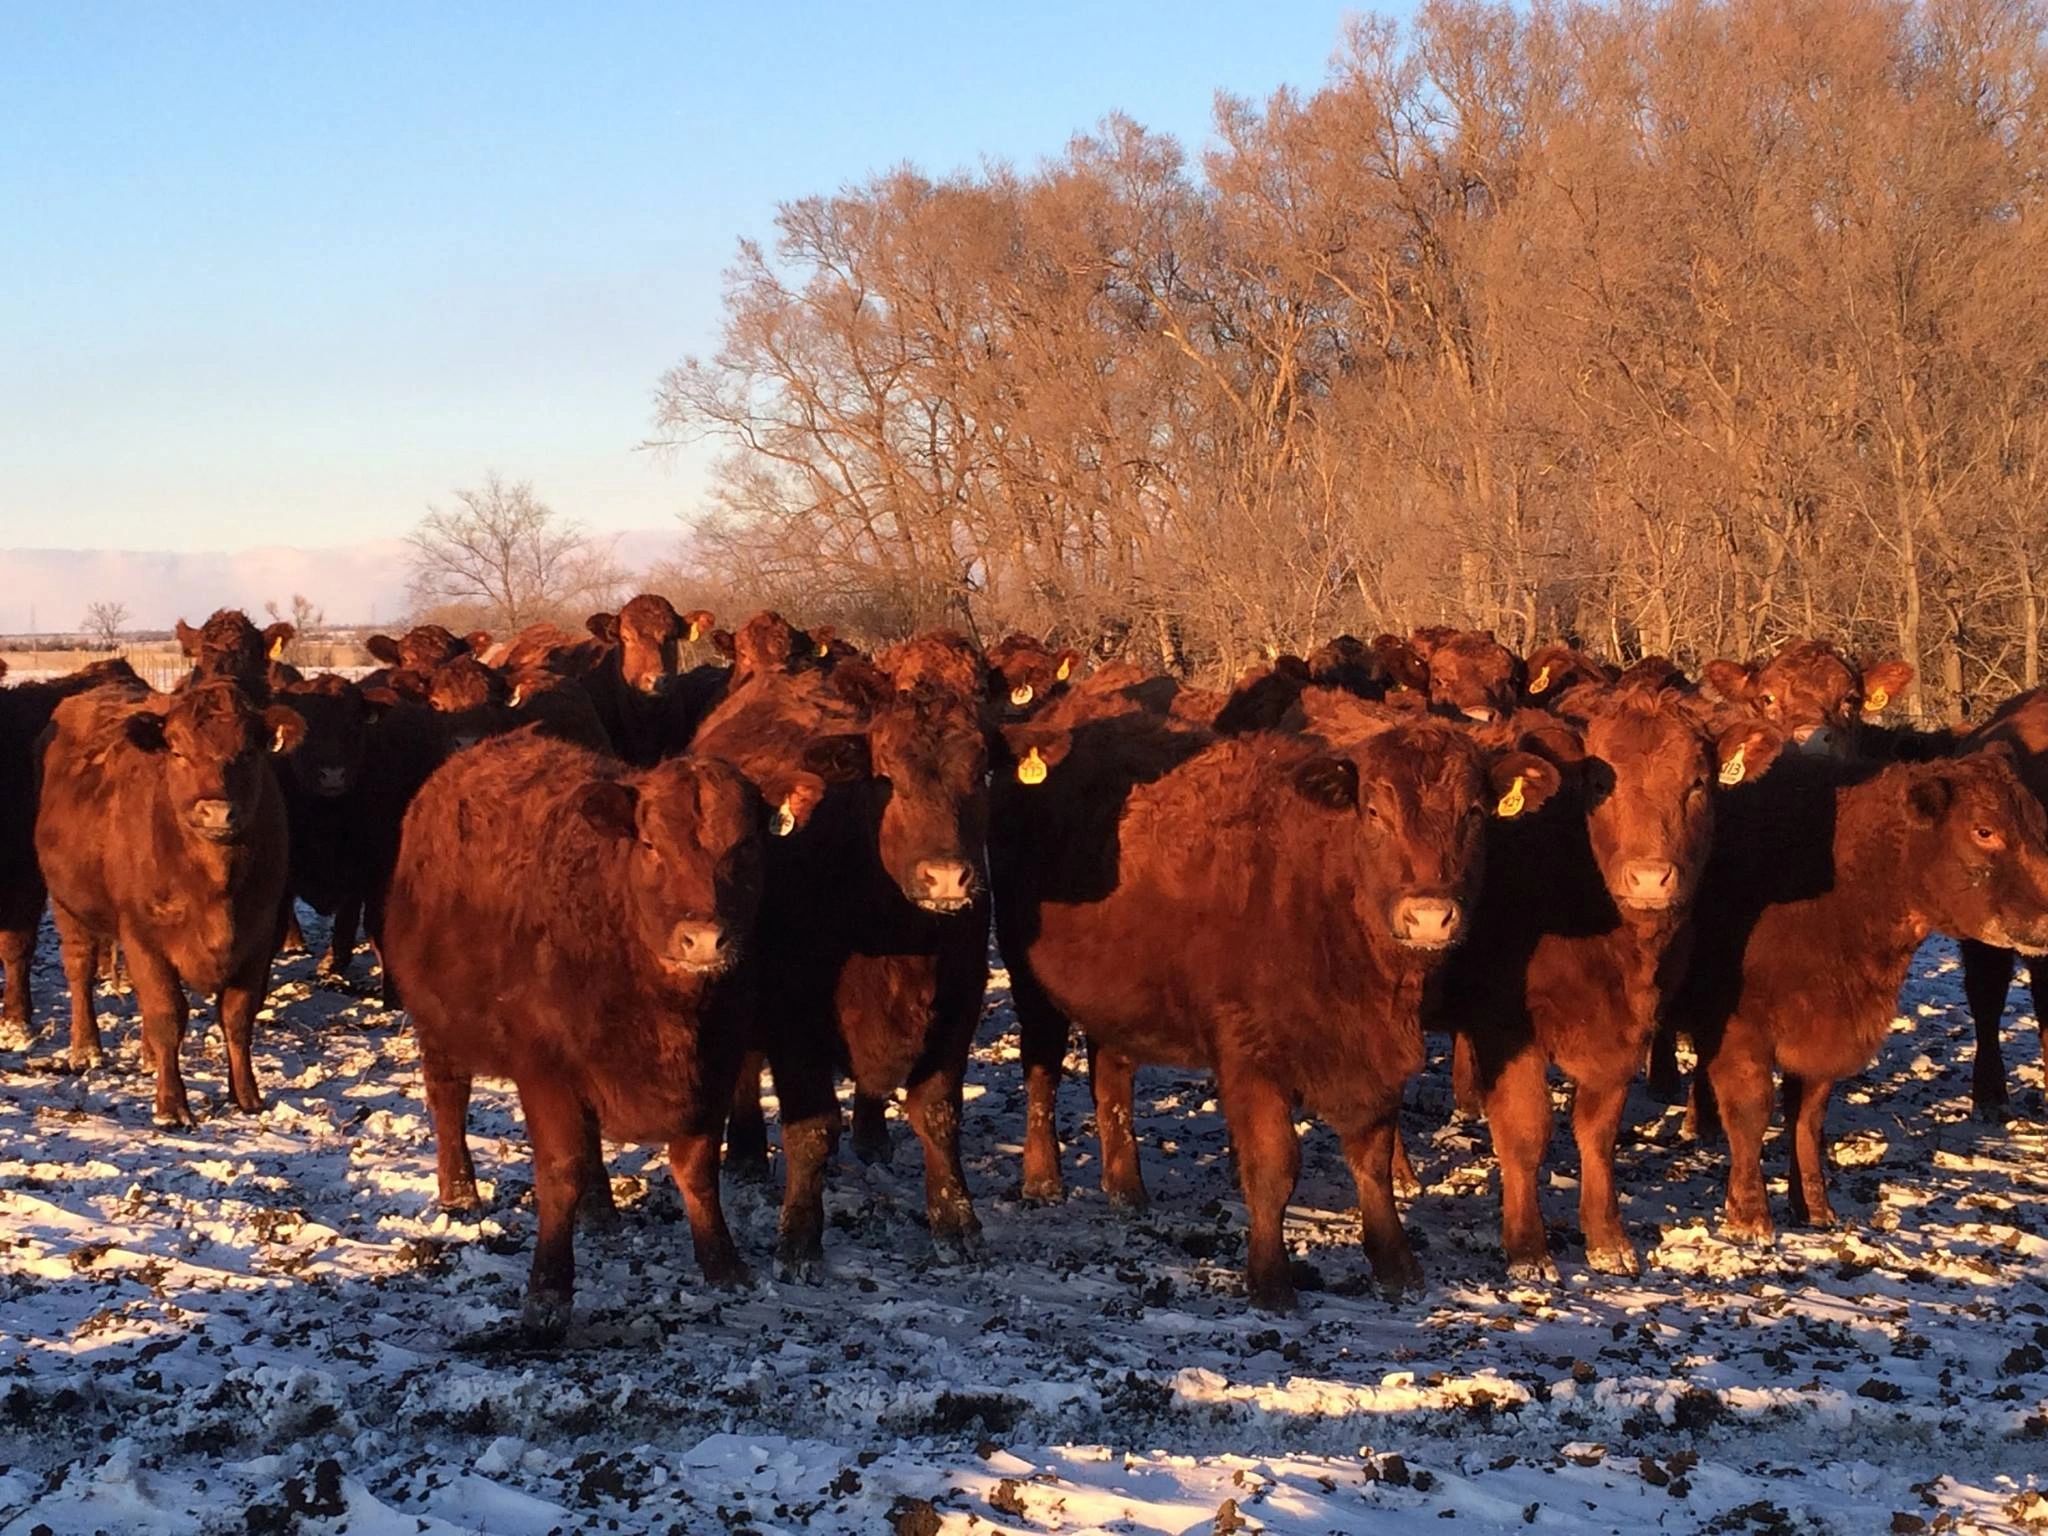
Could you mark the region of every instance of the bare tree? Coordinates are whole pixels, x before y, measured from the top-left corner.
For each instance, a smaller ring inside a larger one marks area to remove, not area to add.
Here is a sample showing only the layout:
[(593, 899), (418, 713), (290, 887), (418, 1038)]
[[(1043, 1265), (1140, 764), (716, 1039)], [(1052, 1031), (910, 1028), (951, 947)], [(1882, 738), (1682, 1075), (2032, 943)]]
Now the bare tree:
[(506, 483), (493, 471), (479, 488), (456, 491), (453, 506), (432, 509), (408, 538), (412, 549), (409, 591), (416, 615), (456, 616), (497, 630), (514, 631), (538, 621), (578, 622), (586, 609), (612, 599), (622, 578), (609, 546), (596, 543), (575, 524), (564, 520), (536, 496), (529, 482)]
[(85, 633), (98, 641), (103, 649), (112, 650), (118, 647), (122, 630), (130, 615), (128, 607), (119, 601), (97, 601), (89, 605), (81, 627)]

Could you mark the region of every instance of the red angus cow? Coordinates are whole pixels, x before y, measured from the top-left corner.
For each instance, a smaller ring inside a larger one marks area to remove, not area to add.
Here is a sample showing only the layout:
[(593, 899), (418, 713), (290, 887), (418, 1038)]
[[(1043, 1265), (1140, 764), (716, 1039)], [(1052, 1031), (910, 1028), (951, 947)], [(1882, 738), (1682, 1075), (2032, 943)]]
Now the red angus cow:
[(1446, 968), (1438, 1005), (1442, 1021), (1467, 1047), (1501, 1174), (1502, 1242), (1512, 1275), (1554, 1278), (1539, 1202), (1539, 1173), (1553, 1123), (1546, 1069), (1554, 1063), (1576, 1084), (1572, 1121), (1581, 1159), (1579, 1207), (1589, 1267), (1613, 1273), (1638, 1273), (1638, 1257), (1622, 1223), (1614, 1186), (1614, 1150), (1625, 1100), (1686, 960), (1692, 899), (1710, 854), (1715, 800), (1768, 769), (1780, 738), (1761, 722), (1739, 722), (1717, 740), (1677, 694), (1581, 687), (1559, 707), (1566, 720), (1516, 736), (1562, 768), (1566, 789), (1538, 814), (1493, 822), (1484, 884), (1467, 939)]
[(988, 692), (1002, 719), (1023, 719), (1069, 689), (1082, 659), (1080, 653), (1070, 648), (1056, 650), (1029, 635), (1014, 632), (987, 649)]
[(1825, 1109), (1835, 1083), (1870, 1064), (1884, 1038), (1912, 955), (1931, 930), (2036, 953), (2048, 946), (2048, 817), (2022, 783), (2004, 746), (1995, 746), (1951, 761), (1875, 768), (1789, 754), (1760, 782), (1724, 799), (1696, 909), (1694, 955), (1671, 1012), (1697, 1043), (1728, 1138), (1730, 1161), (1726, 1219), (1732, 1237), (1766, 1241), (1772, 1233), (1759, 1152), (1770, 1114), (1772, 1070), (1782, 1071), (1792, 1154), (1790, 1190), (1794, 1220), (1832, 1226), (1821, 1137)]
[[(1490, 751), (1457, 727), (1358, 706), (1358, 736), (1328, 745), (1275, 735), (1225, 738), (1193, 754), (1150, 722), (1102, 722), (1057, 735), (1030, 724), (1007, 733), (1028, 778), (1049, 765), (1043, 826), (1063, 832), (1007, 866), (1005, 941), (1022, 1022), (1036, 1033), (1078, 1025), (1090, 1040), (1105, 1189), (1128, 1204), (1144, 1200), (1129, 1112), (1134, 1068), (1149, 1061), (1214, 1069), (1250, 1214), (1249, 1291), (1254, 1306), (1284, 1310), (1294, 1298), (1281, 1225), (1300, 1165), (1294, 1113), (1303, 1104), (1339, 1133), (1358, 1189), (1366, 1250), (1381, 1283), (1398, 1290), (1419, 1277), (1392, 1199), (1391, 1167), (1402, 1088), (1422, 1063), (1422, 987), (1459, 936), (1481, 875), (1485, 816), (1533, 811), (1558, 787), (1557, 769), (1533, 754)], [(1026, 1146), (1052, 1138), (1049, 1115), (1031, 1117)]]
[(666, 1141), (704, 1279), (725, 1286), (746, 1276), (722, 1214), (718, 1183), (719, 1135), (750, 1013), (752, 989), (742, 957), (755, 947), (766, 813), (761, 798), (735, 770), (715, 762), (685, 758), (643, 772), (563, 743), (524, 733), (466, 751), (434, 776), (409, 809), (391, 896), (387, 959), (418, 1029), (426, 1094), (435, 1129), (441, 1203), (457, 1210), (477, 1203), (463, 1120), (474, 1075), (508, 1076), (517, 1085), (532, 1147), (539, 1229), (523, 1315), (526, 1330), (542, 1339), (560, 1336), (569, 1324), (574, 1278), (573, 1229), (578, 1199), (605, 1176), (595, 1132), (628, 1141)]
[[(381, 706), (368, 700), (356, 684), (329, 674), (279, 687), (275, 697), (302, 718), (305, 732), (297, 750), (280, 760), (279, 777), (284, 792), (289, 832), (287, 907), (295, 899), (332, 919), (331, 944), (323, 967), (330, 976), (344, 976), (351, 963), (366, 907), (389, 874), (376, 857), (379, 846), (395, 847), (395, 819), (403, 804), (386, 813), (394, 816), (394, 831), (381, 839), (374, 824), (382, 798), (369, 791), (368, 784), (387, 780), (389, 763), (372, 764)], [(373, 917), (370, 927), (373, 937), (381, 932), (382, 921)]]
[(1527, 704), (1550, 709), (1570, 690), (1578, 686), (1612, 684), (1620, 679), (1620, 670), (1569, 645), (1560, 643), (1537, 648), (1525, 661), (1524, 697)]
[(266, 991), (288, 871), (284, 803), (267, 754), (292, 750), (304, 729), (298, 714), (280, 705), (258, 711), (232, 683), (200, 683), (170, 697), (118, 686), (92, 690), (60, 704), (43, 739), (36, 845), (56, 915), (72, 1000), (72, 1064), (83, 1069), (101, 1055), (91, 990), (98, 940), (118, 937), (143, 1011), (144, 1051), (157, 1068), (155, 1118), (160, 1125), (193, 1123), (177, 1058), (187, 1013), (186, 988), (218, 995), (234, 1100), (245, 1111), (262, 1107), (250, 1060), (253, 1023)]
[(858, 661), (844, 661), (831, 674), (766, 672), (736, 686), (699, 731), (693, 751), (733, 761), (770, 795), (794, 768), (806, 770), (831, 784), (806, 836), (773, 848), (764, 923), (763, 1048), (775, 1075), (786, 1165), (778, 1261), (787, 1274), (814, 1275), (822, 1262), (822, 1181), (829, 1143), (840, 1123), (833, 1076), (844, 1069), (870, 1102), (906, 1090), (906, 1117), (923, 1145), (929, 1230), (942, 1254), (977, 1248), (980, 1230), (960, 1163), (959, 1128), (964, 1074), (987, 977), (988, 910), (984, 869), (987, 828), (986, 752), (980, 706), (927, 684), (900, 693), (889, 675)]
[(181, 648), (194, 665), (187, 684), (219, 680), (238, 682), (258, 704), (268, 701), (274, 665), (282, 669), (281, 679), (297, 675), (281, 664), (285, 648), (295, 636), (294, 626), (281, 620), (259, 631), (241, 610), (218, 609), (196, 630), (180, 618), (174, 629)]
[(1524, 679), (1523, 664), (1515, 654), (1497, 642), (1492, 631), (1470, 631), (1440, 626), (1415, 630), (1410, 643), (1428, 667), (1428, 702), (1433, 709), (1483, 722), (1504, 717), (1519, 706)]
[(1913, 685), (1914, 667), (1899, 659), (1865, 665), (1849, 658), (1829, 641), (1810, 639), (1787, 644), (1766, 661), (1744, 664), (1726, 660), (1709, 661), (1704, 670), (1705, 683), (1725, 702), (1750, 710), (1779, 729), (1800, 751), (1838, 755), (1855, 753), (1863, 730)]
[[(31, 971), (45, 899), (45, 884), (35, 852), (34, 833), (37, 804), (37, 742), (60, 701), (110, 682), (142, 686), (125, 659), (100, 660), (61, 678), (0, 687), (0, 968), (5, 972), (5, 991), (0, 996), (0, 1041), (26, 1047), (33, 1016)], [(5, 663), (0, 661), (0, 681), (5, 679)]]

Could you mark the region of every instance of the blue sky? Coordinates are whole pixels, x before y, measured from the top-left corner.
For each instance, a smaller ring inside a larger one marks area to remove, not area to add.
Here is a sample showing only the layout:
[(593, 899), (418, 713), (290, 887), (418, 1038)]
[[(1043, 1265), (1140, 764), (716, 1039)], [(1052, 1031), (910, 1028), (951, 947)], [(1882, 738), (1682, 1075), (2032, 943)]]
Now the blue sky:
[(659, 528), (697, 503), (701, 469), (637, 452), (661, 370), (716, 343), (721, 275), (741, 235), (768, 236), (777, 201), (834, 188), (905, 161), (942, 171), (997, 157), (1030, 165), (1114, 109), (1200, 144), (1218, 88), (1249, 95), (1321, 81), (1347, 12), (1335, 4), (1143, 3), (1097, 5), (234, 5), (15, 3), (0, 8), (0, 530), (0, 546), (196, 549), (341, 543), (403, 532), (436, 497), (496, 466), (594, 529)]

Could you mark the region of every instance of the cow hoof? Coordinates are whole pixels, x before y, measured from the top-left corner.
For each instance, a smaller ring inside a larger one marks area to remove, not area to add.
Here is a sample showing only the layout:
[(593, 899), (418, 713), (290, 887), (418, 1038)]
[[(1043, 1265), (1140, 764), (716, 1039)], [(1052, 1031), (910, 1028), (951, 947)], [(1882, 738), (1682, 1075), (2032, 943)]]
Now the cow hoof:
[(486, 1209), (486, 1205), (473, 1182), (464, 1189), (460, 1188), (443, 1194), (437, 1201), (440, 1212), (452, 1220), (471, 1221), (481, 1218)]
[(852, 1137), (852, 1149), (857, 1159), (863, 1164), (885, 1166), (893, 1161), (895, 1147), (893, 1140), (885, 1129), (878, 1135), (870, 1136), (857, 1133)]
[(1724, 1215), (1723, 1234), (1727, 1241), (1738, 1246), (1752, 1248), (1767, 1248), (1775, 1242), (1775, 1229), (1768, 1217), (1738, 1218)]
[(72, 1051), (68, 1057), (68, 1064), (71, 1072), (82, 1073), (98, 1069), (104, 1063), (104, 1054), (99, 1048), (86, 1051)]
[(1807, 1230), (1822, 1231), (1836, 1230), (1842, 1226), (1841, 1220), (1831, 1208), (1823, 1207), (1816, 1210), (1796, 1210), (1791, 1213), (1793, 1224)]
[(1624, 1276), (1639, 1276), (1642, 1272), (1641, 1260), (1633, 1246), (1625, 1243), (1614, 1247), (1587, 1248), (1586, 1259), (1589, 1269), (1599, 1273)]
[(1979, 1100), (1973, 1104), (1973, 1118), (1981, 1123), (2001, 1126), (2010, 1122), (2013, 1114), (2005, 1101), (1989, 1102)]
[(1418, 1176), (1410, 1169), (1404, 1170), (1397, 1167), (1392, 1178), (1392, 1189), (1397, 1198), (1412, 1201), (1422, 1193), (1423, 1186)]
[(1113, 1210), (1130, 1215), (1141, 1215), (1149, 1210), (1149, 1196), (1142, 1187), (1112, 1189), (1105, 1192), (1108, 1204)]
[(156, 1128), (166, 1130), (195, 1128), (197, 1123), (189, 1109), (174, 1111), (156, 1110), (152, 1112), (152, 1123)]
[(1519, 1285), (1545, 1285), (1556, 1284), (1560, 1278), (1558, 1267), (1546, 1254), (1543, 1258), (1511, 1261), (1507, 1266), (1507, 1274), (1511, 1283)]
[(971, 1229), (948, 1233), (934, 1234), (933, 1241), (935, 1255), (941, 1263), (963, 1265), (978, 1264), (986, 1260), (987, 1253), (986, 1242), (980, 1230)]
[(753, 1276), (747, 1265), (733, 1253), (700, 1265), (704, 1282), (707, 1287), (724, 1291), (743, 1289), (752, 1284)]
[(775, 1267), (777, 1280), (784, 1284), (811, 1286), (821, 1285), (825, 1278), (825, 1267), (821, 1257), (786, 1257), (778, 1256)]
[(742, 1154), (736, 1155), (728, 1153), (723, 1162), (723, 1171), (738, 1182), (754, 1185), (765, 1185), (769, 1180), (769, 1161), (765, 1154)]
[(571, 1300), (569, 1296), (550, 1292), (532, 1292), (525, 1298), (521, 1313), (521, 1329), (529, 1343), (548, 1344), (559, 1342), (567, 1333), (571, 1315)]
[(246, 1095), (238, 1093), (234, 1095), (234, 1105), (240, 1112), (259, 1116), (264, 1110), (265, 1104), (261, 1094), (252, 1092)]
[(1034, 1206), (1055, 1206), (1063, 1203), (1067, 1195), (1062, 1180), (1055, 1178), (1024, 1181), (1020, 1187), (1018, 1198), (1024, 1204)]
[(1252, 1309), (1267, 1313), (1284, 1315), (1294, 1313), (1297, 1305), (1296, 1290), (1290, 1278), (1263, 1284), (1254, 1284), (1248, 1290), (1248, 1300)]
[(589, 1234), (610, 1234), (621, 1230), (622, 1220), (615, 1206), (609, 1200), (585, 1196), (577, 1205), (575, 1215), (577, 1230)]

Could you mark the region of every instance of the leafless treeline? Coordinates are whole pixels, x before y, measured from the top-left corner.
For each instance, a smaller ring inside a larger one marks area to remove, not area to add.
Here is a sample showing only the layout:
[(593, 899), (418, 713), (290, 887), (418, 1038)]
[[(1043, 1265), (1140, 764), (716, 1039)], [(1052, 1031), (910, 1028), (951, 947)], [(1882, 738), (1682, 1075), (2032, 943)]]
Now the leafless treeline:
[(724, 345), (662, 380), (659, 423), (669, 439), (708, 433), (728, 448), (698, 555), (726, 589), (874, 634), (934, 622), (1100, 636), (1145, 661), (1219, 671), (1330, 634), (1468, 617), (1520, 645), (1569, 634), (1614, 654), (1746, 655), (1793, 633), (1823, 632), (1915, 660), (1933, 713), (2039, 681), (2048, 570), (2048, 435), (2043, 8), (2037, 0), (1673, 0), (1527, 10), (1432, 0), (1407, 36), (1380, 20), (1357, 23), (1319, 92), (1219, 104), (1220, 146), (1193, 169), (1176, 143), (1116, 119), (1032, 175), (1000, 168), (938, 182), (910, 171), (782, 208), (773, 251), (746, 244), (731, 275)]

